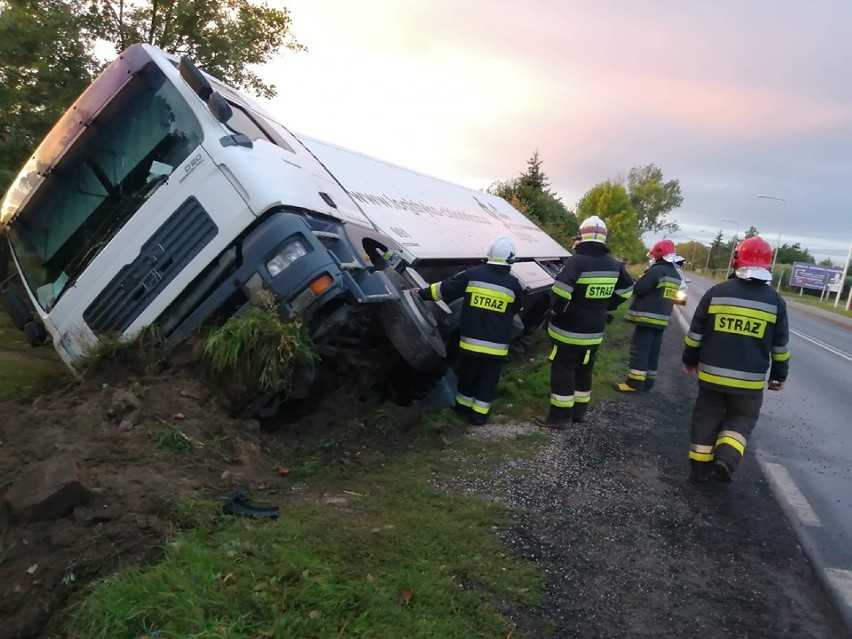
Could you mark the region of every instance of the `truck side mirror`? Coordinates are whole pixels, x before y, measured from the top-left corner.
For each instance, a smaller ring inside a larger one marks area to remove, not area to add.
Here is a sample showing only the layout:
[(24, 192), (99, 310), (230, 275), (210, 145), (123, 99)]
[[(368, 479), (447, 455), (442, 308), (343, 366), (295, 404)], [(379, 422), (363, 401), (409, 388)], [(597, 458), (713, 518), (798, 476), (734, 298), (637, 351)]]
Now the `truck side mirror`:
[(232, 108), (220, 93), (214, 91), (207, 100), (207, 104), (209, 109), (215, 118), (220, 122), (224, 124), (228, 122), (233, 114)]
[(186, 56), (181, 56), (178, 68), (181, 76), (198, 96), (203, 100), (207, 101), (213, 92), (211, 84), (190, 58)]

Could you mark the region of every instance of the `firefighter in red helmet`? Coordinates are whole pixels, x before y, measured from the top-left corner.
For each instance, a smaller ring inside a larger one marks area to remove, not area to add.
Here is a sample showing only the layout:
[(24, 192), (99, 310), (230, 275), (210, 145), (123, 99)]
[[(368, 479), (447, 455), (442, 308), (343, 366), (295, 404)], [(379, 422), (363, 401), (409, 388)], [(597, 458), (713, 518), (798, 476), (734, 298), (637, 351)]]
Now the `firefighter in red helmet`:
[(651, 390), (656, 378), (663, 333), (668, 325), (676, 297), (682, 283), (682, 275), (675, 265), (679, 258), (674, 243), (669, 239), (664, 239), (654, 244), (648, 253), (652, 263), (635, 284), (630, 307), (625, 315), (625, 319), (635, 325), (631, 343), (627, 380), (614, 385), (616, 390), (626, 393)]
[(759, 235), (741, 241), (736, 247), (732, 264), (734, 271), (729, 279), (710, 288), (701, 299), (686, 337), (682, 361), (686, 374), (697, 373), (699, 389), (693, 412), (689, 456), (694, 481), (706, 481), (714, 472), (718, 481), (729, 482), (744, 454), (748, 439), (757, 422), (762, 404), (766, 374), (769, 369), (768, 390), (781, 391), (787, 378), (790, 358), (788, 320), (785, 300), (768, 285), (772, 277), (770, 271), (772, 252), (770, 245)]

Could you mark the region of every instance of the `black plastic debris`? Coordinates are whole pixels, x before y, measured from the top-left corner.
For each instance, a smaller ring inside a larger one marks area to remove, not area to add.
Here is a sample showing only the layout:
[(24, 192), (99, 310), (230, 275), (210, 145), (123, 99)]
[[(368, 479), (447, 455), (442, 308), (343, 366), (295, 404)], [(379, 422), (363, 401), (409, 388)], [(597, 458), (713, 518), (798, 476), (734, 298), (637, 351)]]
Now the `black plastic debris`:
[(257, 519), (276, 518), (279, 514), (279, 507), (261, 507), (252, 505), (245, 499), (246, 495), (249, 491), (249, 485), (244, 485), (230, 493), (226, 499), (222, 509), (224, 513), (230, 515), (247, 517)]

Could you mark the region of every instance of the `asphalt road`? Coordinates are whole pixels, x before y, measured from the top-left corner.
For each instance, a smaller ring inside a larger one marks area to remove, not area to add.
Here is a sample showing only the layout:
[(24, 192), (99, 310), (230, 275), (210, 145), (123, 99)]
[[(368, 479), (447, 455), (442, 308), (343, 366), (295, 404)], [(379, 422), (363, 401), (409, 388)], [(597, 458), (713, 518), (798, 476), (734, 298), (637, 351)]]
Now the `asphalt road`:
[[(791, 335), (790, 375), (783, 392), (766, 392), (761, 419), (753, 434), (750, 447), (782, 507), (789, 517), (803, 547), (842, 614), (852, 625), (852, 320), (838, 315), (822, 316), (812, 309), (791, 303), (788, 307)], [(684, 319), (688, 322), (702, 295), (714, 282), (690, 273), (689, 298), (686, 306), (681, 309)]]

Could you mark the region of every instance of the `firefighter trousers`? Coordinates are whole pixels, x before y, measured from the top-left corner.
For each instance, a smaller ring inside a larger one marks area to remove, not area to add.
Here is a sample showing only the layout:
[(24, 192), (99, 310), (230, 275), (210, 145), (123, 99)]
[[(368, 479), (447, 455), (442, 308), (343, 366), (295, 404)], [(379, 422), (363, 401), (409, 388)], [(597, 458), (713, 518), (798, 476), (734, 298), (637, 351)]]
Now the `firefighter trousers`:
[(468, 354), (462, 351), (459, 355), (457, 377), (457, 394), (455, 400), (456, 411), (469, 419), (472, 424), (485, 424), (488, 419), (490, 408), (495, 396), (502, 369), (504, 358)]
[(548, 421), (559, 423), (574, 421), (580, 421), (584, 418), (590, 400), (593, 370), (598, 346), (584, 347), (559, 344), (554, 346), (550, 356), (551, 366), (551, 391)]
[(636, 325), (632, 336), (630, 349), (628, 378), (626, 383), (633, 388), (639, 390), (650, 390), (653, 386), (656, 379), (664, 330), (642, 325)]
[(694, 406), (692, 420), (689, 457), (691, 466), (696, 473), (706, 473), (715, 460), (722, 460), (727, 464), (730, 474), (735, 471), (744, 454), (747, 441), (757, 423), (763, 399), (763, 392), (743, 394), (729, 393), (709, 389), (699, 386), (698, 396)]

